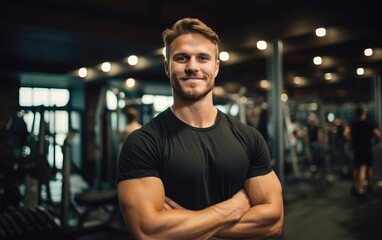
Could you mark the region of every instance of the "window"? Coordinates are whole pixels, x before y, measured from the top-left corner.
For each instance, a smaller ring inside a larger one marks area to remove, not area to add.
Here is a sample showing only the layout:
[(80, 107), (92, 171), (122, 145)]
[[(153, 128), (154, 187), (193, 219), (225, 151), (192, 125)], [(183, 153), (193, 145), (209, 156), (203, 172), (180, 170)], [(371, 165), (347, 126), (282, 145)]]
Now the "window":
[(33, 88), (21, 87), (19, 91), (19, 102), (20, 106), (37, 106), (41, 105), (46, 106), (54, 106), (61, 107), (66, 106), (69, 101), (69, 91), (66, 89), (62, 89), (40, 88)]
[[(49, 164), (53, 167), (60, 169), (62, 168), (63, 158), (61, 147), (69, 130), (69, 113), (64, 108), (68, 103), (70, 99), (70, 92), (66, 89), (42, 88), (37, 88), (21, 87), (19, 90), (19, 105), (25, 110), (24, 119), (27, 125), (29, 132), (34, 135), (39, 135), (41, 126), (40, 124), (42, 119), (46, 124), (46, 133), (43, 140), (47, 141), (48, 146), (46, 150), (46, 154)], [(39, 106), (44, 106), (42, 111)]]
[(142, 96), (142, 103), (147, 104), (153, 104), (153, 111), (154, 115), (157, 115), (158, 113), (163, 111), (169, 107), (173, 104), (173, 98), (172, 96), (158, 95), (152, 95), (146, 94)]

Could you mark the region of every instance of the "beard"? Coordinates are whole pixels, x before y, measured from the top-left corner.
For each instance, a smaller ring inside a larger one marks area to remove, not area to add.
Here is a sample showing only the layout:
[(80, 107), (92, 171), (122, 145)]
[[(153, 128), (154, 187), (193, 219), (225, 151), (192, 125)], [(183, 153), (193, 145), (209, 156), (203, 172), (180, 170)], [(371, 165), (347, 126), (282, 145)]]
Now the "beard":
[(174, 80), (176, 81), (172, 81), (172, 88), (175, 93), (184, 100), (192, 102), (197, 101), (202, 99), (213, 89), (213, 85), (212, 81), (208, 83), (208, 84), (205, 89), (201, 90), (199, 90), (196, 88), (190, 87), (186, 89), (185, 87), (180, 84), (180, 80)]

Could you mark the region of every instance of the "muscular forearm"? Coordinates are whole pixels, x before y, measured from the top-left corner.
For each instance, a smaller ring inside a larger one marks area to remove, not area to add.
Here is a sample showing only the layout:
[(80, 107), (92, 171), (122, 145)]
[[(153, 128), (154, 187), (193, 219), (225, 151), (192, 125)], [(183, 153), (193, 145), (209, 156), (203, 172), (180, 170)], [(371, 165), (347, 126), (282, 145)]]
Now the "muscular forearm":
[(208, 239), (222, 229), (227, 226), (238, 220), (232, 217), (233, 212), (227, 209), (221, 210), (222, 209), (216, 210), (214, 207), (198, 211), (181, 210), (165, 211), (160, 213), (155, 223), (150, 226), (152, 230), (148, 235), (154, 236), (155, 239)]
[(160, 211), (156, 211), (146, 214), (147, 218), (143, 219), (140, 223), (134, 222), (134, 218), (132, 215), (130, 218), (129, 224), (134, 236), (138, 239), (208, 239), (224, 228), (238, 221), (249, 208), (249, 201), (246, 197), (245, 192), (237, 193), (233, 198), (199, 211), (192, 211), (184, 209), (176, 209)]
[(279, 235), (282, 227), (283, 219), (282, 209), (275, 209), (275, 206), (271, 204), (263, 204), (252, 207), (238, 222), (237, 222), (230, 225), (215, 235), (219, 239), (262, 239), (271, 237)]
[(249, 198), (251, 200), (252, 206), (250, 210), (244, 214), (240, 220), (230, 225), (215, 235), (221, 239), (262, 239), (280, 235), (283, 224), (284, 213), (283, 206), (282, 189), (276, 174), (273, 171), (266, 175), (249, 179), (245, 182), (244, 186)]

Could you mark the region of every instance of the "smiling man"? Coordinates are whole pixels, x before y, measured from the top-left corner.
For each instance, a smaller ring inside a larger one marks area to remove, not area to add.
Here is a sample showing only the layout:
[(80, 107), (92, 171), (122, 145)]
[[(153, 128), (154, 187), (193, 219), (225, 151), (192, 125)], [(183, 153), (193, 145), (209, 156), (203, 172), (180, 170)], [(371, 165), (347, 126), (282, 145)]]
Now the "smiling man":
[(219, 70), (218, 50), (219, 38), (215, 32), (198, 19), (186, 18), (180, 20), (163, 32), (163, 40), (166, 48), (165, 71), (170, 80), (173, 91), (174, 104), (141, 128), (130, 134), (124, 143), (119, 159), (118, 188), (120, 206), (126, 225), (135, 239), (261, 239), (280, 235), (284, 217), (283, 209), (282, 189), (278, 178), (271, 167), (269, 151), (263, 138), (258, 131), (219, 111), (213, 104), (212, 90)]
[(215, 54), (217, 51), (217, 46), (213, 44), (210, 40), (199, 34), (184, 34), (175, 39), (171, 44), (171, 48), (175, 50), (172, 54), (170, 61), (165, 60), (165, 67), (166, 73), (169, 77), (174, 91), (175, 91), (174, 96), (180, 97), (179, 102), (182, 99), (195, 102), (204, 98), (207, 94), (211, 94), (214, 85), (214, 81), (219, 69), (219, 62)]

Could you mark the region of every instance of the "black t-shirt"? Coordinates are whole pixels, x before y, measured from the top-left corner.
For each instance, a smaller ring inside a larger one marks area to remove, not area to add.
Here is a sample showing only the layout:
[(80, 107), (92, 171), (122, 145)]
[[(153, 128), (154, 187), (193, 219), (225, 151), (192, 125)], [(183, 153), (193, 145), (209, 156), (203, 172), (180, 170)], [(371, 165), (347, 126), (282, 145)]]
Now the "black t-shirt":
[(225, 200), (234, 195), (238, 190), (242, 189), (245, 179), (266, 174), (272, 170), (270, 163), (270, 155), (264, 139), (257, 130), (240, 122), (236, 119), (218, 111), (217, 120), (213, 126), (206, 128), (195, 128), (179, 120), (169, 108), (161, 113), (147, 124), (130, 134), (122, 146), (119, 162), (119, 171), (116, 182), (126, 179), (154, 176), (160, 178), (164, 185), (166, 195), (187, 209), (198, 210)]
[(314, 125), (307, 124), (309, 125), (307, 125), (308, 131), (308, 135), (310, 143), (311, 142), (317, 142), (318, 140), (318, 130), (319, 130), (318, 126)]
[(376, 129), (376, 125), (370, 122), (364, 121), (355, 121), (350, 125), (351, 129), (352, 140), (353, 146), (353, 150), (357, 153), (370, 152), (372, 148), (372, 143), (373, 131), (375, 127)]

